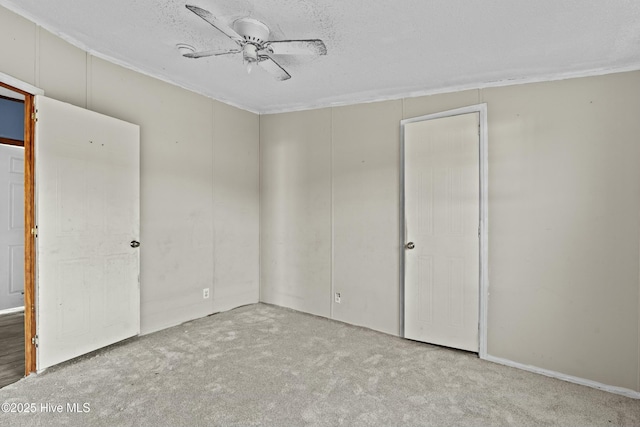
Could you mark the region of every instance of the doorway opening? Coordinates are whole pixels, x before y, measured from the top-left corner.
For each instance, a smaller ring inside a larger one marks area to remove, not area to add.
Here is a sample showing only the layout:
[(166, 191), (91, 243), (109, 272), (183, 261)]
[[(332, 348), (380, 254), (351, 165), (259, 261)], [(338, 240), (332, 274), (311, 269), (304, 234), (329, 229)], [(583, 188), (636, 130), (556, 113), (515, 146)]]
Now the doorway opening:
[(401, 121), (401, 165), (400, 169), (401, 193), (400, 213), (401, 337), (477, 352), (481, 358), (486, 358), (488, 263), (488, 188), (487, 111), (485, 103)]
[(3, 119), (0, 126), (0, 192), (5, 208), (0, 215), (0, 260), (1, 264), (0, 291), (0, 339), (3, 343), (0, 358), (0, 387), (6, 385), (34, 372), (36, 368), (35, 295), (35, 256), (34, 161), (34, 94), (6, 82), (14, 83), (9, 77), (0, 75), (0, 106), (6, 114), (2, 114)]

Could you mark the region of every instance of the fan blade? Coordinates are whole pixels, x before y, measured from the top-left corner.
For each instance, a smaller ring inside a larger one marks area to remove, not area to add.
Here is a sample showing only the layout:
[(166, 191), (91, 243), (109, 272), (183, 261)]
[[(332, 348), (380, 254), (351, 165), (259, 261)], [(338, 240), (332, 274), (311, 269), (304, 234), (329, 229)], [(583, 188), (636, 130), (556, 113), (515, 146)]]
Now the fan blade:
[(259, 62), (259, 66), (260, 66), (278, 80), (282, 81), (290, 79), (291, 77), (287, 71), (283, 69), (280, 65), (271, 58), (267, 56), (261, 56)]
[(193, 12), (215, 28), (235, 41), (240, 44), (244, 41), (243, 37), (236, 33), (233, 29), (217, 18), (215, 17), (208, 11), (193, 5), (186, 5), (186, 8)]
[(298, 54), (301, 55), (326, 55), (327, 51), (326, 47), (322, 40), (315, 39), (313, 40), (296, 40), (274, 41), (265, 43), (265, 47), (272, 53), (278, 55)]
[(223, 51), (217, 50), (212, 50), (210, 51), (205, 51), (189, 53), (183, 55), (184, 57), (189, 58), (200, 58), (205, 57), (216, 56), (241, 53), (243, 51), (239, 50), (227, 50)]

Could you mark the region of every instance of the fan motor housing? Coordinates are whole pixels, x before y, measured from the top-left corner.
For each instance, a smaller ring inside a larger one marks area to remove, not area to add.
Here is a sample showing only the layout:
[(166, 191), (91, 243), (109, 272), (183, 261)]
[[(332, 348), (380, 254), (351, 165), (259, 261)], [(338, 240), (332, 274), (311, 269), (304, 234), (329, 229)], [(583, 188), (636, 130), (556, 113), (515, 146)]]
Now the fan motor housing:
[(246, 42), (253, 43), (260, 45), (268, 41), (270, 33), (269, 29), (263, 22), (250, 18), (242, 18), (235, 21), (233, 25), (236, 32), (244, 38)]

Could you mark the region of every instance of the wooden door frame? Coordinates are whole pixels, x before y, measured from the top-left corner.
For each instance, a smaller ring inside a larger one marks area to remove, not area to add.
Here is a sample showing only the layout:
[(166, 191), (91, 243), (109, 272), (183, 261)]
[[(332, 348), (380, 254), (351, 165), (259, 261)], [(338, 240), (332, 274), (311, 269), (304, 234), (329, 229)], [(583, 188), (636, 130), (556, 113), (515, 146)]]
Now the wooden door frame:
[(405, 219), (405, 124), (472, 113), (479, 113), (479, 140), (480, 186), (479, 190), (480, 206), (480, 238), (479, 249), (480, 263), (479, 286), (479, 345), (478, 354), (481, 359), (487, 359), (487, 322), (489, 277), (488, 272), (488, 149), (488, 136), (487, 103), (474, 105), (445, 111), (427, 115), (401, 120), (400, 157), (400, 285), (400, 336), (405, 338), (405, 327), (404, 323), (405, 311), (404, 299), (405, 295)]
[(36, 298), (35, 286), (36, 282), (36, 245), (35, 240), (36, 236), (35, 213), (35, 144), (35, 95), (43, 95), (44, 91), (0, 72), (0, 86), (21, 94), (25, 96), (24, 105), (25, 110), (24, 119), (24, 159), (25, 163), (24, 202), (24, 215), (25, 233), (24, 237), (25, 251), (24, 299), (25, 333), (25, 377), (36, 371)]

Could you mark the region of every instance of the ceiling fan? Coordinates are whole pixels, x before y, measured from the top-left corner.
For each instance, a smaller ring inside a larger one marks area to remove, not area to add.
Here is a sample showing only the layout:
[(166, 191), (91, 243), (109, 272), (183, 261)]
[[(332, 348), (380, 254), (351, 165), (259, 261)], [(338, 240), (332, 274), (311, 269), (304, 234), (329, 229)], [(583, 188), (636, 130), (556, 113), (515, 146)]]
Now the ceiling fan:
[(186, 8), (197, 15), (212, 26), (230, 38), (238, 44), (239, 48), (228, 50), (213, 50), (196, 52), (194, 48), (188, 47), (188, 52), (182, 55), (188, 58), (198, 58), (242, 53), (243, 59), (249, 73), (256, 64), (277, 79), (283, 81), (291, 78), (290, 74), (269, 55), (326, 55), (326, 47), (322, 40), (316, 39), (302, 40), (269, 41), (270, 30), (265, 24), (257, 20), (249, 18), (242, 18), (235, 21), (231, 27), (213, 15), (208, 11), (193, 5), (186, 5)]

